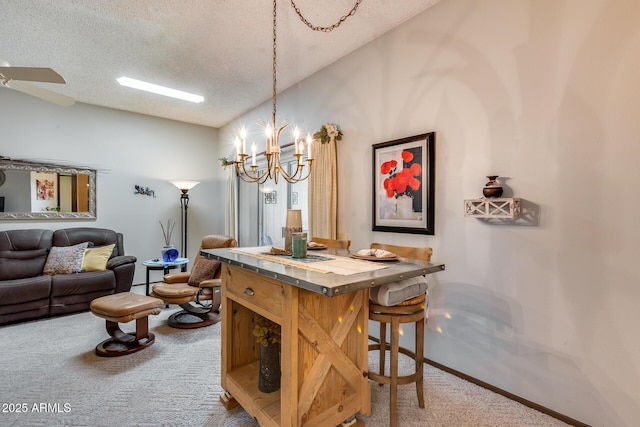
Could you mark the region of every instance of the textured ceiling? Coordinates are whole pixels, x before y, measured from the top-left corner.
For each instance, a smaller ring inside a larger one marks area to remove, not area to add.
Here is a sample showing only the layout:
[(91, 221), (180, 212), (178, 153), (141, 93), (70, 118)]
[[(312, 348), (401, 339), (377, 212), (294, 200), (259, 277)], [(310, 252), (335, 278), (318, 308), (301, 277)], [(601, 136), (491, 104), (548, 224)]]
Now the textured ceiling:
[[(67, 85), (37, 84), (81, 102), (214, 127), (220, 127), (271, 97), (272, 14), (273, 2), (266, 0), (3, 0), (0, 15), (0, 60), (17, 67), (52, 67), (66, 79)], [(313, 31), (303, 24), (288, 0), (281, 0), (278, 5), (278, 91), (286, 89), (435, 4), (440, 0), (363, 0), (356, 13), (331, 33)], [(317, 25), (329, 25), (337, 21), (353, 7), (355, 0), (294, 0), (308, 20)], [(196, 104), (154, 95), (119, 86), (115, 80), (122, 75), (202, 95), (206, 101)]]

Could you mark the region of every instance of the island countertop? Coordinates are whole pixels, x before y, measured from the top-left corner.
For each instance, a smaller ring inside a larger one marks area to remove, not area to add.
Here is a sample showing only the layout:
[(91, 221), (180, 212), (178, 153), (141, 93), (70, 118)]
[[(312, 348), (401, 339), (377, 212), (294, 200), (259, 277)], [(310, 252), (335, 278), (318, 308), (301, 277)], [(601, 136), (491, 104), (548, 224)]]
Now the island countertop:
[(339, 255), (335, 255), (319, 251), (309, 257), (319, 256), (330, 258), (344, 265), (353, 262), (355, 266), (365, 266), (358, 263), (369, 263), (376, 270), (359, 272), (351, 274), (339, 274), (331, 272), (321, 272), (311, 269), (306, 266), (322, 265), (323, 260), (316, 264), (310, 264), (286, 257), (287, 264), (280, 263), (277, 255), (268, 255), (269, 247), (263, 247), (265, 253), (253, 254), (248, 252), (256, 252), (256, 248), (226, 248), (201, 250), (200, 254), (205, 257), (218, 260), (224, 263), (230, 264), (282, 282), (330, 297), (382, 285), (387, 283), (438, 272), (445, 269), (445, 265), (415, 260), (400, 259), (396, 261), (375, 262), (359, 260)]

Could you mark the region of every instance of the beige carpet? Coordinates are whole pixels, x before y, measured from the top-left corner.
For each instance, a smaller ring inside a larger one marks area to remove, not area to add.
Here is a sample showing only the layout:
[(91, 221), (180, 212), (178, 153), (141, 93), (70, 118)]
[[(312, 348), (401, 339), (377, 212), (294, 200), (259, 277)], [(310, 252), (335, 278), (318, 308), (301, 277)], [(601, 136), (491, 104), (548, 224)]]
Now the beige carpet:
[[(150, 318), (150, 329), (156, 336), (156, 343), (141, 352), (117, 358), (99, 358), (92, 353), (95, 345), (107, 337), (104, 321), (89, 312), (0, 327), (0, 393), (1, 399), (0, 426), (192, 426), (233, 427), (256, 426), (254, 420), (240, 408), (228, 411), (218, 402), (221, 391), (219, 370), (220, 350), (220, 324), (196, 330), (176, 330), (165, 325), (166, 318), (178, 308), (171, 306), (158, 315)], [(567, 426), (564, 423), (429, 366), (425, 366), (425, 409), (418, 408), (414, 385), (401, 387), (399, 399), (399, 426)], [(362, 417), (367, 426), (388, 426), (388, 388), (373, 384), (372, 388), (373, 414), (369, 417)], [(133, 327), (131, 323), (121, 327), (127, 331)], [(372, 357), (371, 368), (376, 363)]]

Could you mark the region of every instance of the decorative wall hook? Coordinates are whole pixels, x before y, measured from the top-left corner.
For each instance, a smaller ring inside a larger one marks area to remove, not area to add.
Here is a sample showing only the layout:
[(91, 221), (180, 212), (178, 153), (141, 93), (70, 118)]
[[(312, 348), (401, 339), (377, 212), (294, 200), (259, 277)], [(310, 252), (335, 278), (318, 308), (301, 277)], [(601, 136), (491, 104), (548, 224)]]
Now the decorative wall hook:
[(149, 187), (144, 187), (137, 185), (134, 186), (135, 189), (134, 194), (138, 194), (142, 195), (151, 196), (154, 198), (156, 197), (154, 191), (149, 189)]

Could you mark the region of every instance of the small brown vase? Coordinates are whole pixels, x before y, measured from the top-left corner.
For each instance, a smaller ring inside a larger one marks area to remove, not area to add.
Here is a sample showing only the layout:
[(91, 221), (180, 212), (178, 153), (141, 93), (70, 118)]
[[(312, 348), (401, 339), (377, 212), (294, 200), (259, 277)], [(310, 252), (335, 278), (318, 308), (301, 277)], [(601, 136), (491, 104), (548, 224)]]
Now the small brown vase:
[(488, 198), (494, 198), (501, 197), (503, 193), (503, 188), (497, 180), (498, 176), (487, 176), (488, 180), (483, 189), (483, 195)]

